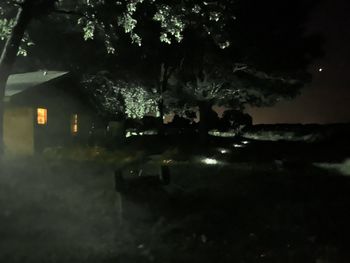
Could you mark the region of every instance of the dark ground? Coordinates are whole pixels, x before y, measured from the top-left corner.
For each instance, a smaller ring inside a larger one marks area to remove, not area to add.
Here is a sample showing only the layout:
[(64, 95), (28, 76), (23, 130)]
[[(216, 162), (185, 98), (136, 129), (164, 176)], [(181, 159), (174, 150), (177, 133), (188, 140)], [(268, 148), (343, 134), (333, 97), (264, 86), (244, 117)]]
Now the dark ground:
[(28, 159), (15, 159), (3, 161), (1, 168), (0, 189), (0, 262), (101, 262), (89, 259), (97, 256), (101, 258), (108, 257), (115, 248), (114, 243), (116, 235), (116, 215), (112, 176), (104, 169), (92, 164), (83, 164), (68, 162), (60, 162), (48, 161), (39, 157)]
[[(41, 157), (24, 160), (15, 159), (5, 160), (1, 167), (0, 188), (0, 262), (187, 262), (310, 262), (321, 263), (350, 261), (349, 247), (350, 225), (350, 177), (340, 174), (335, 170), (325, 170), (312, 166), (314, 162), (340, 162), (349, 157), (347, 143), (330, 141), (322, 144), (278, 143), (260, 142), (240, 149), (228, 147), (232, 154), (222, 155), (212, 147), (194, 150), (190, 147), (172, 151), (179, 162), (174, 161), (170, 163), (171, 184), (165, 187), (140, 185), (130, 189), (120, 197), (114, 192), (113, 169), (100, 163), (45, 160)], [(203, 157), (219, 159), (223, 164), (213, 166), (197, 163)], [(229, 146), (228, 141), (223, 140), (211, 146)], [(120, 226), (121, 215), (123, 219)]]

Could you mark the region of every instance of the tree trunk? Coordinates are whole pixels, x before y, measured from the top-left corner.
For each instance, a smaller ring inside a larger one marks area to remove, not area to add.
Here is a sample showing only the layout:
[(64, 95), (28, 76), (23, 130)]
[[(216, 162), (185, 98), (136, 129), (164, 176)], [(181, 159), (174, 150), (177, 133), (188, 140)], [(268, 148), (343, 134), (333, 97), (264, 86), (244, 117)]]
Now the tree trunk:
[(160, 86), (159, 90), (161, 97), (158, 103), (159, 113), (160, 113), (159, 120), (160, 118), (159, 125), (159, 135), (164, 135), (164, 106), (163, 93), (166, 91), (168, 83), (169, 75), (169, 67), (165, 64), (164, 63), (161, 65), (160, 78)]
[(7, 40), (2, 52), (0, 60), (0, 156), (2, 156), (4, 152), (4, 129), (3, 125), (4, 115), (4, 101), (6, 84), (9, 76), (11, 72), (16, 59), (17, 54), (26, 29), (31, 19), (31, 15), (30, 12), (22, 8), (21, 7), (18, 11), (15, 22), (12, 32), (10, 36)]
[(163, 98), (161, 98), (158, 103), (159, 113), (159, 135), (163, 135), (164, 133), (164, 103)]
[(212, 117), (213, 112), (212, 107), (212, 103), (208, 101), (201, 101), (198, 103), (199, 109), (200, 118), (199, 125), (199, 132), (200, 138), (202, 141), (206, 141), (208, 138), (208, 132), (210, 128)]

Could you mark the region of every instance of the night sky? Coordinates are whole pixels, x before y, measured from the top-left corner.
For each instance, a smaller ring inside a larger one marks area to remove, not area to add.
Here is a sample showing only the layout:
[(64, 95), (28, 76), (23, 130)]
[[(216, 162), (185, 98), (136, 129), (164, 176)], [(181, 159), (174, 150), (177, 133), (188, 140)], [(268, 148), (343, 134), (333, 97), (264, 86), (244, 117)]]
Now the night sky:
[[(281, 102), (273, 107), (265, 108), (251, 108), (247, 110), (253, 117), (255, 124), (262, 123), (323, 123), (350, 122), (350, 0), (324, 0), (313, 13), (308, 24), (308, 30), (312, 33), (322, 34), (324, 41), (323, 49), (325, 54), (323, 58), (313, 64), (310, 68), (313, 78), (312, 83), (302, 91), (301, 95), (294, 100)], [(322, 69), (321, 73), (318, 69)]]

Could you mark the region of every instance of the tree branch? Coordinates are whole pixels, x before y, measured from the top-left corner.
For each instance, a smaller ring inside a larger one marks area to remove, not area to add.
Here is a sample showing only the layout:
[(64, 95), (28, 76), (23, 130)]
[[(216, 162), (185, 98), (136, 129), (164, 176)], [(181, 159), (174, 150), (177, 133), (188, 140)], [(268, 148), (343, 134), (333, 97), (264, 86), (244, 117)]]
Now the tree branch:
[(15, 5), (21, 7), (23, 6), (23, 3), (19, 1), (14, 0), (10, 2), (14, 4), (12, 5)]
[(55, 9), (51, 12), (53, 13), (60, 14), (69, 15), (73, 15), (82, 17), (86, 17), (88, 16), (83, 13), (75, 11), (67, 10), (59, 9)]
[(233, 68), (233, 73), (240, 71), (242, 71), (248, 69), (248, 66), (244, 64), (242, 64), (236, 63)]
[(233, 67), (232, 73), (240, 72), (244, 72), (253, 76), (260, 79), (264, 80), (279, 81), (289, 84), (294, 84), (298, 83), (298, 80), (294, 79), (290, 79), (277, 76), (270, 75), (262, 71), (257, 70), (254, 68), (249, 68), (249, 66), (245, 64), (236, 63)]

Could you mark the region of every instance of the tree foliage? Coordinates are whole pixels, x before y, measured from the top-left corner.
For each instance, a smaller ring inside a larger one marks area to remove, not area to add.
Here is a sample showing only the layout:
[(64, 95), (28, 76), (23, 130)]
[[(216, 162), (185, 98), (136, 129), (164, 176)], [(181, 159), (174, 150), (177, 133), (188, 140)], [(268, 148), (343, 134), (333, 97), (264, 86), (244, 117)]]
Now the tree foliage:
[[(173, 62), (173, 72), (166, 98), (174, 108), (177, 104), (179, 108), (194, 107), (200, 102), (206, 102), (211, 105), (216, 104), (230, 108), (242, 110), (246, 105), (261, 106), (270, 106), (282, 99), (294, 98), (311, 78), (307, 68), (313, 60), (322, 54), (320, 38), (305, 33), (305, 25), (310, 12), (317, 2), (313, 0), (291, 0), (283, 1), (273, 0), (261, 1), (247, 0), (245, 1), (236, 1), (235, 10), (236, 19), (230, 21), (226, 26), (225, 39), (230, 45), (223, 50), (212, 42), (210, 36), (201, 32), (189, 31), (184, 40), (179, 46), (177, 52), (177, 64)], [(178, 98), (177, 102), (174, 98)]]
[(134, 84), (124, 86), (122, 90), (122, 96), (124, 101), (125, 107), (125, 114), (130, 118), (139, 119), (143, 118), (146, 114), (151, 114), (159, 116), (158, 99), (156, 95), (151, 93), (140, 84), (132, 83)]
[(105, 117), (110, 117), (114, 115), (114, 117), (118, 117), (118, 115), (123, 115), (125, 108), (123, 102), (121, 98), (121, 87), (120, 83), (115, 83), (108, 78), (102, 71), (101, 73), (94, 75), (87, 75), (83, 77), (82, 83), (82, 87), (86, 92), (91, 104), (94, 106), (99, 114)]
[(114, 79), (106, 72), (98, 72), (100, 73), (86, 75), (82, 83), (83, 87), (86, 91), (92, 103), (101, 115), (108, 118), (125, 118), (142, 119), (146, 114), (159, 115), (158, 104), (159, 97), (153, 92), (140, 82), (120, 79)]
[[(12, 16), (13, 16), (13, 11), (9, 8), (9, 4), (10, 3), (6, 2), (1, 5), (0, 3), (0, 40), (2, 41), (6, 41), (9, 37), (11, 34), (13, 26), (14, 26), (15, 20)], [(17, 54), (21, 56), (27, 56), (27, 52), (28, 48), (34, 44), (30, 39), (28, 33), (26, 33), (23, 38)]]
[(169, 88), (165, 97), (167, 102), (174, 107), (177, 105), (184, 110), (198, 105), (199, 102), (205, 102), (211, 105), (217, 105), (229, 108), (242, 110), (245, 105), (266, 106), (274, 104), (283, 98), (293, 98), (304, 84), (300, 79), (295, 79), (266, 73), (246, 64), (236, 63), (232, 60), (232, 64), (228, 67), (223, 66), (220, 62), (214, 63), (209, 66), (205, 65), (201, 68), (196, 68), (195, 72), (188, 69), (181, 68), (173, 78), (174, 82)]
[[(15, 10), (21, 7), (27, 7), (32, 9), (33, 18), (39, 19), (48, 14), (51, 16), (59, 14), (63, 16), (68, 20), (74, 21), (77, 28), (80, 28), (82, 35), (85, 40), (91, 40), (97, 38), (103, 41), (107, 52), (114, 54), (118, 49), (118, 42), (123, 34), (128, 35), (132, 43), (141, 46), (143, 37), (142, 32), (147, 31), (143, 27), (144, 22), (157, 24), (159, 29), (158, 36), (159, 40), (164, 43), (181, 42), (186, 29), (194, 26), (210, 33), (220, 46), (222, 36), (224, 27), (227, 21), (231, 19), (231, 10), (230, 1), (215, 2), (193, 1), (137, 0), (126, 1), (92, 0), (78, 0), (74, 1), (68, 0), (29, 0), (13, 1), (9, 0), (0, 3), (0, 37), (3, 41), (8, 37), (13, 26), (14, 20)], [(26, 43), (33, 43), (27, 38), (23, 40), (24, 48)], [(49, 3), (53, 4), (49, 9)]]

